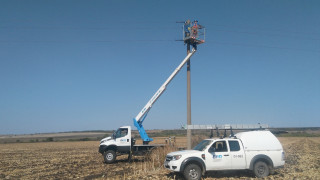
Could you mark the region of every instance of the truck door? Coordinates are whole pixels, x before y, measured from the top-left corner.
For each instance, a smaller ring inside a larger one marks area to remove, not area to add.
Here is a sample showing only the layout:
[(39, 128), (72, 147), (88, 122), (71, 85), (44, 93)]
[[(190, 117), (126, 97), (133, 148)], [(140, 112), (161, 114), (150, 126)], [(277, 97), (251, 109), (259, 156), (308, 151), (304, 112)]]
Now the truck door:
[(228, 140), (229, 148), (230, 148), (231, 166), (232, 169), (245, 169), (246, 163), (245, 156), (243, 148), (240, 143), (239, 140)]
[(206, 163), (207, 167), (207, 170), (223, 170), (230, 169), (231, 167), (231, 159), (227, 144), (225, 140), (219, 140), (215, 142), (211, 146), (206, 153), (205, 158)]
[(129, 128), (119, 128), (115, 134), (116, 144), (119, 152), (129, 152), (131, 147), (131, 134), (128, 129)]

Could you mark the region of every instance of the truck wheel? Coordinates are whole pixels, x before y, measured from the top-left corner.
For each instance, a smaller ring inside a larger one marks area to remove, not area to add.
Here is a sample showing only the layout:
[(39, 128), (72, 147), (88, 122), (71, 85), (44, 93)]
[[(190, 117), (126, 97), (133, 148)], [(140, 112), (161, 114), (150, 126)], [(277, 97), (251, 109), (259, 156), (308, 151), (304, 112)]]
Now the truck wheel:
[(109, 151), (104, 152), (103, 157), (104, 155), (104, 161), (108, 164), (113, 163), (116, 159), (116, 155), (115, 151), (111, 150), (107, 150)]
[(200, 180), (201, 178), (201, 169), (198, 165), (194, 164), (190, 164), (184, 169), (183, 174), (185, 178), (185, 179), (190, 180)]
[(253, 170), (256, 177), (260, 178), (265, 177), (269, 175), (269, 169), (268, 165), (264, 162), (263, 161), (259, 161), (255, 163), (254, 168)]

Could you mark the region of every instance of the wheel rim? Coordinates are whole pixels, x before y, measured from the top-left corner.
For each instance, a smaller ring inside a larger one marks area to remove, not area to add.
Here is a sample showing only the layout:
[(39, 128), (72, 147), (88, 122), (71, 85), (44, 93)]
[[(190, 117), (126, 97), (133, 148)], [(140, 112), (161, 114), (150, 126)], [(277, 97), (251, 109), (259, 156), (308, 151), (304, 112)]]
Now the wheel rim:
[(190, 169), (189, 174), (190, 177), (194, 179), (198, 177), (198, 172), (194, 169)]
[(111, 153), (107, 153), (106, 157), (108, 161), (109, 159), (109, 161), (113, 159), (113, 154)]
[(258, 174), (263, 175), (265, 172), (266, 171), (265, 166), (259, 166), (257, 170), (258, 172)]

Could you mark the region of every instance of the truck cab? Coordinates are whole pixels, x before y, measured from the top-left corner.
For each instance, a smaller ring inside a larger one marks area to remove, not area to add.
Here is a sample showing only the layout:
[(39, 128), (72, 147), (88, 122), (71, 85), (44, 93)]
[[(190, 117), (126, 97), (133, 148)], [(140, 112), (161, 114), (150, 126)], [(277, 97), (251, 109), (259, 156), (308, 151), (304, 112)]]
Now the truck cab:
[(264, 177), (273, 173), (275, 168), (283, 167), (284, 163), (284, 151), (278, 139), (269, 131), (253, 131), (249, 132), (237, 133), (234, 137), (213, 139), (206, 139), (201, 142), (191, 150), (173, 152), (168, 154), (164, 163), (165, 168), (175, 172), (182, 173), (186, 179), (200, 179), (203, 174), (208, 171), (233, 170), (246, 170), (244, 169), (252, 170), (257, 177)]
[(242, 160), (245, 158), (245, 154), (242, 146), (240, 146), (241, 143), (239, 139), (224, 139), (218, 140), (220, 139), (216, 140), (215, 140), (213, 144), (205, 151), (205, 155), (206, 159), (205, 161), (207, 165), (207, 169), (223, 170), (240, 169), (244, 169), (245, 167), (245, 161)]
[(114, 162), (115, 159), (117, 154), (116, 153), (120, 154), (123, 153), (130, 153), (132, 145), (134, 145), (131, 143), (135, 141), (131, 138), (131, 127), (129, 126), (123, 126), (114, 131), (114, 133), (109, 137), (103, 138), (100, 142), (99, 151), (104, 157), (105, 162), (110, 163)]

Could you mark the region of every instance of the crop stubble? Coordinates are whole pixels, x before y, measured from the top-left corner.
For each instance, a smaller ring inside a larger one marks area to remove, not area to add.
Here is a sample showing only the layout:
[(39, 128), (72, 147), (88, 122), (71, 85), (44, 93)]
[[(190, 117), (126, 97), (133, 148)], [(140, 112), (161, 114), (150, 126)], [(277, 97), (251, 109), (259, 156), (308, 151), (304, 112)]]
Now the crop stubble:
[[(181, 176), (171, 173), (162, 167), (164, 157), (166, 153), (174, 150), (174, 148), (166, 148), (157, 150), (147, 159), (140, 157), (135, 157), (132, 163), (126, 162), (127, 156), (119, 156), (115, 164), (107, 164), (103, 163), (103, 159), (98, 152), (98, 148), (99, 142), (89, 141), (84, 142), (57, 142), (35, 143), (0, 144), (0, 179), (73, 179), (77, 178), (84, 179), (181, 179)], [(265, 179), (320, 179), (320, 160), (319, 156), (320, 152), (320, 138), (301, 138), (287, 137), (285, 138), (279, 138), (286, 152), (286, 163), (285, 168), (277, 170), (275, 174), (268, 177)], [(208, 173), (204, 179), (252, 179), (253, 175), (244, 171), (236, 171), (226, 173), (222, 172), (216, 173)], [(177, 145), (181, 141), (185, 142), (185, 139), (178, 139)]]

